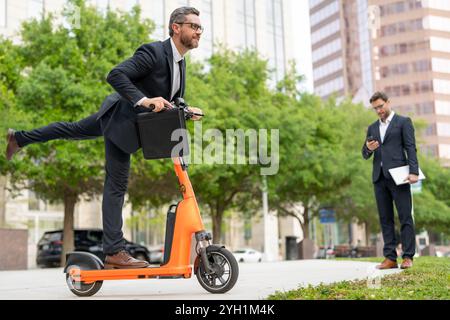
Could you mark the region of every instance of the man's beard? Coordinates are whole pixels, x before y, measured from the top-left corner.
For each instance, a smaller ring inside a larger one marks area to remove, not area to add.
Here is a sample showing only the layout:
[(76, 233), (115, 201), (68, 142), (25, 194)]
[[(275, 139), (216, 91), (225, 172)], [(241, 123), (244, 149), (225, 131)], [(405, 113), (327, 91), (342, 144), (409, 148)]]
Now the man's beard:
[(194, 43), (194, 39), (184, 35), (182, 35), (180, 39), (181, 44), (185, 47), (189, 49), (193, 49), (198, 47), (198, 42), (196, 43)]

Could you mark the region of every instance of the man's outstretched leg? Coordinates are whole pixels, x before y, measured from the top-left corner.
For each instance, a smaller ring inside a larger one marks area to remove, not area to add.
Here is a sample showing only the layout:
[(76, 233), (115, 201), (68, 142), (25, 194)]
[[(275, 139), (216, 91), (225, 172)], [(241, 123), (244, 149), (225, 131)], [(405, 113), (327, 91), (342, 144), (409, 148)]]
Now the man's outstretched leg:
[(143, 268), (149, 265), (146, 261), (137, 260), (132, 257), (124, 249), (124, 244), (122, 228), (123, 224), (122, 211), (125, 196), (127, 189), (130, 164), (130, 154), (124, 152), (106, 137), (105, 139), (105, 151), (106, 163), (105, 167), (106, 175), (104, 187), (102, 207), (103, 229), (103, 250), (106, 256), (105, 263), (105, 268)]
[(67, 139), (80, 140), (96, 138), (102, 136), (102, 133), (99, 120), (97, 122), (97, 113), (90, 116), (77, 122), (59, 122), (51, 123), (50, 125), (29, 131), (15, 131), (11, 129), (8, 130), (7, 137), (6, 157), (8, 161), (22, 148), (29, 144), (34, 143), (45, 142), (57, 139)]

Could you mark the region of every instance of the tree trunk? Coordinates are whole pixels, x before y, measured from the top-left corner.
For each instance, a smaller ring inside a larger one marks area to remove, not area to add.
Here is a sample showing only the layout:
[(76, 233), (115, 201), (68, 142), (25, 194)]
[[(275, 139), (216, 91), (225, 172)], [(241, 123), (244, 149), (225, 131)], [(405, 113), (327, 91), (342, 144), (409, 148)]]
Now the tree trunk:
[(63, 250), (61, 256), (61, 266), (64, 266), (66, 261), (66, 254), (69, 252), (74, 251), (75, 247), (74, 242), (74, 211), (75, 205), (77, 201), (77, 195), (66, 195), (64, 198), (64, 218), (63, 241)]
[(0, 227), (2, 227), (6, 225), (6, 185), (7, 181), (6, 176), (0, 176)]
[(211, 216), (212, 218), (212, 222), (213, 242), (216, 243), (221, 243), (221, 235), (222, 237), (221, 231), (222, 219), (223, 215), (223, 211), (216, 210), (216, 212), (212, 212)]
[(371, 235), (370, 229), (370, 225), (366, 220), (365, 225), (365, 230), (366, 242), (366, 246), (369, 246), (370, 244), (370, 233)]
[(306, 206), (304, 212), (303, 219), (304, 217), (304, 222), (302, 225), (303, 235), (304, 239), (309, 239), (310, 235), (309, 234), (309, 222), (310, 224), (309, 215), (310, 208)]

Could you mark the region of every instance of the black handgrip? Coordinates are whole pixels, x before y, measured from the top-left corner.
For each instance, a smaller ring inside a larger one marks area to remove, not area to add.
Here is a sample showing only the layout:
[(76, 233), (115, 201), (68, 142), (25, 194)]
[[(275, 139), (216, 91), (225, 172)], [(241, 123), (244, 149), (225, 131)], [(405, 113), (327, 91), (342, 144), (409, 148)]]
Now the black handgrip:
[(186, 110), (185, 113), (185, 118), (187, 119), (191, 119), (194, 115), (204, 117), (204, 114), (201, 114), (189, 111)]

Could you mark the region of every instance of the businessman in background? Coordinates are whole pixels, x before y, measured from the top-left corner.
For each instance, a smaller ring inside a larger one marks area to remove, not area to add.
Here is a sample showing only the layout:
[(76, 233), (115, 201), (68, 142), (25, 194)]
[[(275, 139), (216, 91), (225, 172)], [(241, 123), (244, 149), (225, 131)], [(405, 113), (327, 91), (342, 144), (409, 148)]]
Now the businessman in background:
[[(412, 267), (415, 253), (415, 237), (414, 224), (412, 216), (412, 200), (410, 184), (418, 182), (419, 168), (416, 152), (414, 129), (411, 119), (397, 114), (392, 110), (388, 96), (382, 92), (376, 92), (370, 99), (371, 106), (380, 118), (368, 127), (366, 140), (362, 149), (363, 159), (368, 159), (374, 155), (372, 179), (384, 243), (383, 254), (386, 259), (376, 268), (385, 269), (398, 268), (396, 247), (397, 243), (394, 220), (394, 202), (398, 213), (400, 222), (400, 235), (403, 253), (401, 267), (403, 269)], [(407, 184), (396, 185), (388, 170), (409, 164), (409, 175), (406, 180)]]

